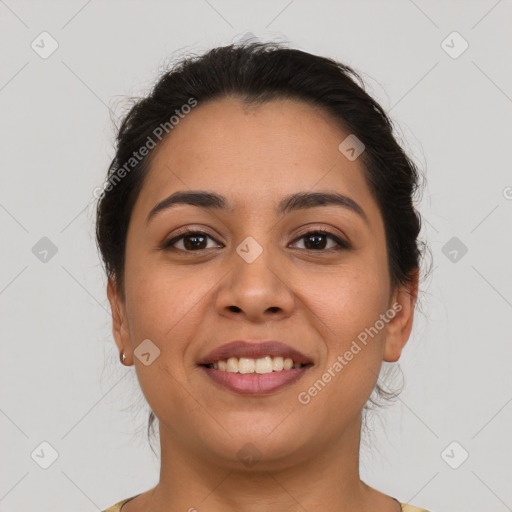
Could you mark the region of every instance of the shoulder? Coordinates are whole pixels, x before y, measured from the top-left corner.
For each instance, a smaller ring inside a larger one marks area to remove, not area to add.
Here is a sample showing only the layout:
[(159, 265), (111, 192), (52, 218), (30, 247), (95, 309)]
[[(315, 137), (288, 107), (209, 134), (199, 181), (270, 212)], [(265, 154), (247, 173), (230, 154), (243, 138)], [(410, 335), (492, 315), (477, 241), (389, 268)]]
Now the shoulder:
[(103, 512), (120, 512), (121, 508), (125, 503), (139, 495), (136, 495), (122, 500), (108, 508), (102, 511)]
[(401, 503), (402, 508), (402, 512), (430, 512), (425, 509), (416, 507), (415, 506), (403, 503)]

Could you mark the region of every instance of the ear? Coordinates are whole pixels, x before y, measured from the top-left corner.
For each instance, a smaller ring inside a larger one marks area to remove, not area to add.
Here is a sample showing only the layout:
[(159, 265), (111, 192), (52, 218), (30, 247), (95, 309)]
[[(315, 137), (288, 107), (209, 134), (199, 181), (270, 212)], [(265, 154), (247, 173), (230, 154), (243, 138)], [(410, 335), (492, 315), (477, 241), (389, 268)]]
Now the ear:
[(411, 333), (413, 322), (414, 312), (418, 291), (418, 287), (419, 273), (417, 268), (411, 275), (411, 281), (409, 284), (400, 286), (393, 292), (390, 304), (390, 309), (396, 312), (395, 316), (388, 322), (383, 360), (387, 362), (396, 362), (400, 357), (403, 349), (408, 340)]
[(117, 290), (114, 279), (109, 277), (107, 287), (107, 296), (111, 307), (112, 315), (112, 332), (118, 349), (120, 353), (123, 351), (127, 357), (124, 365), (130, 365), (131, 354), (130, 349), (131, 347), (124, 300), (122, 296)]

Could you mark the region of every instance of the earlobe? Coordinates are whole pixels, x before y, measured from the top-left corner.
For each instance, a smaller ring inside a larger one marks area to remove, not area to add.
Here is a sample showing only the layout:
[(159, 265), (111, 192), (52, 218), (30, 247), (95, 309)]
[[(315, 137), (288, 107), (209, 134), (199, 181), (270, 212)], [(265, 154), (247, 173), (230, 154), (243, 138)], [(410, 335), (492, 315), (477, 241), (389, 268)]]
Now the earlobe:
[(412, 330), (415, 306), (418, 292), (418, 270), (416, 269), (411, 275), (411, 281), (409, 284), (400, 286), (394, 291), (390, 304), (390, 308), (396, 312), (395, 316), (389, 322), (387, 328), (383, 360), (387, 362), (395, 362), (399, 360), (401, 353), (409, 338)]
[(120, 295), (112, 278), (109, 278), (107, 286), (107, 296), (111, 307), (112, 315), (112, 332), (117, 347), (120, 353), (124, 352), (125, 354), (129, 355), (130, 351), (130, 344), (125, 312), (124, 302)]

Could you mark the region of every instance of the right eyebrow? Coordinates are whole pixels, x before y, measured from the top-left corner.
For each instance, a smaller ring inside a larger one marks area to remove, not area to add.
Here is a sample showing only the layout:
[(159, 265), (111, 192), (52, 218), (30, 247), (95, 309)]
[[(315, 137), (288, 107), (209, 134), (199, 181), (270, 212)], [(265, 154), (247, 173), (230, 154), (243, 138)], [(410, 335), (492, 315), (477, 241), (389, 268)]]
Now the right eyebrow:
[(193, 191), (189, 192), (179, 191), (172, 194), (155, 205), (149, 213), (146, 220), (146, 224), (158, 213), (164, 210), (171, 208), (176, 205), (185, 204), (208, 209), (227, 209), (228, 206), (226, 198), (218, 194), (206, 191)]

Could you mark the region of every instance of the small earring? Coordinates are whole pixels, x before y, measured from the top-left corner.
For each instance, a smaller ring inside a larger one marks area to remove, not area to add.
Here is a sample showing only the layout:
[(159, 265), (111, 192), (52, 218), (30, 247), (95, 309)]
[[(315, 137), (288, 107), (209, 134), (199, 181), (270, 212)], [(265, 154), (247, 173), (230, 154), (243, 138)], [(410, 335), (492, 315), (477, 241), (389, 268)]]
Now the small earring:
[(125, 365), (125, 361), (127, 356), (126, 355), (124, 352), (125, 351), (121, 351), (120, 356), (120, 360), (123, 365)]

